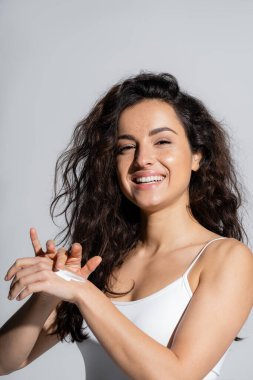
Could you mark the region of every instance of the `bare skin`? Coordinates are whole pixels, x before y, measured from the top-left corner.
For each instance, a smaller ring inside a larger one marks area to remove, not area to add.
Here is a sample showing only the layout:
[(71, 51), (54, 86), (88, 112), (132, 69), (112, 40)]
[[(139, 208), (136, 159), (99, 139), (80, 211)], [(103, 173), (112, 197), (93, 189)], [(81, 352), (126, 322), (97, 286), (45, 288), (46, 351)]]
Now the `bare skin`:
[[(182, 276), (202, 247), (209, 241), (220, 236), (211, 233), (203, 242), (186, 247), (177, 249), (172, 252), (161, 253), (159, 258), (151, 259), (143, 258), (138, 258), (138, 254), (131, 256), (125, 261), (120, 269), (114, 271), (111, 277), (111, 290), (118, 292), (124, 292), (130, 289), (134, 281), (135, 286), (133, 290), (126, 295), (121, 296), (116, 299), (118, 301), (134, 301), (148, 296), (156, 292), (170, 284)], [(201, 273), (206, 266), (210, 265), (209, 260), (206, 260), (206, 253), (210, 251), (215, 252), (218, 242), (212, 246), (208, 247), (205, 252), (199, 259), (188, 274), (188, 281), (193, 294), (194, 293), (199, 283)], [(108, 293), (107, 296), (112, 299), (115, 299)]]
[[(159, 379), (187, 380), (190, 372), (193, 380), (198, 380), (210, 371), (231, 343), (249, 314), (253, 303), (253, 265), (252, 254), (246, 246), (234, 239), (226, 239), (215, 242), (208, 247), (189, 275), (189, 283), (194, 294), (178, 326), (173, 342), (167, 347), (162, 346), (142, 331), (117, 310), (108, 297), (87, 280), (85, 284), (69, 283), (57, 277), (50, 268), (42, 270), (36, 264), (29, 275), (25, 272), (23, 259), (8, 273), (8, 279), (16, 275), (16, 280), (10, 292), (12, 300), (20, 293), (21, 300), (33, 293), (38, 293), (75, 303), (88, 324), (112, 359), (133, 379), (155, 380)], [(140, 208), (142, 233), (139, 244), (115, 274), (117, 281), (111, 278), (114, 291), (127, 291), (132, 285), (132, 279), (136, 282), (135, 290), (118, 300), (130, 301), (146, 297), (179, 278), (188, 267), (202, 246), (210, 240), (219, 236), (201, 226), (189, 213), (189, 182), (192, 171), (198, 171), (202, 155), (198, 152), (192, 153), (183, 128), (171, 106), (160, 101), (150, 100), (139, 103), (123, 111), (119, 123), (119, 153), (117, 157), (117, 170), (119, 184), (124, 195)], [(37, 356), (51, 347), (52, 343), (47, 336), (43, 342), (37, 338), (43, 326), (42, 320), (23, 354), (23, 360), (10, 361), (9, 357), (17, 355), (14, 345), (8, 353), (2, 352), (2, 374), (26, 365)], [(69, 265), (65, 249), (60, 249), (55, 258), (62, 264), (58, 268), (67, 268), (85, 276), (86, 270), (80, 267), (81, 247), (76, 245), (74, 259)], [(0, 334), (0, 345), (10, 338), (16, 322)], [(19, 341), (24, 343), (24, 330), (20, 332)], [(93, 270), (100, 264), (95, 260)], [(9, 368), (3, 367), (7, 359)], [(223, 319), (218, 318), (222, 309)], [(43, 328), (48, 329), (46, 321)]]
[[(135, 300), (153, 293), (174, 281), (182, 275), (204, 244), (210, 240), (219, 236), (203, 227), (192, 217), (187, 208), (189, 201), (188, 185), (192, 171), (197, 171), (202, 157), (201, 153), (192, 153), (185, 132), (174, 111), (168, 104), (157, 100), (146, 100), (123, 111), (120, 118), (118, 133), (119, 139), (118, 144), (119, 152), (117, 160), (117, 167), (119, 183), (122, 191), (127, 198), (141, 208), (142, 216), (143, 238), (137, 247), (130, 255), (119, 270), (115, 270), (111, 278), (112, 290), (122, 292), (130, 289), (134, 280), (136, 285), (132, 292), (117, 299), (123, 301)], [(189, 283), (193, 293), (199, 282), (200, 273), (203, 266), (203, 257), (196, 264), (189, 274)], [(154, 183), (137, 185), (131, 180), (137, 176), (150, 176), (164, 175), (162, 183)]]
[[(22, 368), (30, 363), (57, 343), (59, 338), (55, 335), (48, 335), (52, 330), (52, 324), (55, 318), (55, 308), (63, 298), (44, 292), (30, 292), (34, 295), (0, 328), (0, 375), (8, 374), (14, 370)], [(35, 257), (19, 259), (11, 266), (7, 272), (5, 279), (7, 281), (12, 280), (10, 287), (9, 298), (11, 300), (15, 299), (20, 300), (26, 298), (25, 291), (25, 285), (22, 281), (27, 278), (32, 278), (40, 273), (59, 269), (63, 268), (82, 275), (86, 280), (102, 259), (96, 256), (89, 260), (83, 268), (81, 268), (81, 260), (82, 252), (80, 244), (74, 244), (71, 251), (71, 255), (68, 257), (66, 250), (62, 248), (57, 252), (54, 241), (49, 239), (46, 243), (46, 251), (44, 252), (39, 241), (36, 229), (30, 228), (30, 237), (34, 249)], [(5, 341), (8, 341), (8, 352), (6, 349)]]

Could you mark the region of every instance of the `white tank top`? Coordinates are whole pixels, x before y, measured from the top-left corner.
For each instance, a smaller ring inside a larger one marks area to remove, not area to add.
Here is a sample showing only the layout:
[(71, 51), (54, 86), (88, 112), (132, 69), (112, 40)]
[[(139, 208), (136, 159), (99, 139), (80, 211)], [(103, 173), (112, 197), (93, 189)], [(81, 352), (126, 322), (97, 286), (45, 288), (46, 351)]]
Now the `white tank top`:
[[(144, 298), (134, 301), (112, 301), (119, 311), (135, 324), (139, 328), (161, 344), (167, 346), (172, 334), (187, 306), (193, 294), (190, 287), (187, 276), (194, 264), (208, 245), (217, 240), (226, 238), (224, 237), (219, 237), (208, 242), (200, 251), (183, 275), (179, 278), (160, 290)], [(83, 327), (87, 327), (84, 332), (89, 334), (89, 338), (77, 344), (82, 354), (85, 364), (86, 380), (129, 380), (129, 378), (111, 358), (100, 344), (84, 320)], [(214, 380), (218, 378), (222, 365), (230, 347), (229, 347), (222, 357), (212, 370), (202, 380)]]

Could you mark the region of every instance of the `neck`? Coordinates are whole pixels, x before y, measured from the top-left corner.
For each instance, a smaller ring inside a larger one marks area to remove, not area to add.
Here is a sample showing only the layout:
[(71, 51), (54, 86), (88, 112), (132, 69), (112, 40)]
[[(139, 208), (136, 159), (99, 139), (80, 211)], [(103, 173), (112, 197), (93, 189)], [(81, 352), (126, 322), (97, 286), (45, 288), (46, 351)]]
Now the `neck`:
[(204, 229), (191, 214), (186, 205), (175, 204), (166, 209), (167, 208), (151, 213), (141, 213), (141, 247), (146, 255), (154, 255), (165, 250), (175, 249), (189, 244), (194, 243), (195, 238), (199, 236), (200, 230), (203, 234)]

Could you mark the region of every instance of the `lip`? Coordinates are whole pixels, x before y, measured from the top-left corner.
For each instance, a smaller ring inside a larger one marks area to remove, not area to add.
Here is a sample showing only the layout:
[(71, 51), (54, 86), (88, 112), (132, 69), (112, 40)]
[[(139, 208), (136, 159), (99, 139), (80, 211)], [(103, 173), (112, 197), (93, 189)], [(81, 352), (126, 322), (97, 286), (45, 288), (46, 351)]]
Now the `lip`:
[(140, 183), (132, 182), (135, 189), (142, 190), (150, 190), (155, 189), (160, 186), (161, 186), (161, 184), (165, 181), (163, 180), (161, 181), (149, 183)]
[[(155, 171), (139, 171), (135, 173), (134, 173), (131, 179), (132, 182), (135, 188), (139, 190), (150, 190), (155, 189), (163, 183), (166, 176), (165, 174)], [(150, 183), (136, 183), (135, 180), (136, 178), (143, 177), (148, 177), (151, 176), (161, 176), (165, 178), (161, 181), (154, 182)]]
[[(166, 175), (162, 173), (155, 171), (151, 170), (149, 171), (141, 171), (135, 172), (131, 178), (131, 179), (136, 185), (136, 182), (134, 182), (136, 178), (142, 177), (157, 176), (163, 176), (165, 179)], [(162, 180), (161, 182), (163, 182)]]

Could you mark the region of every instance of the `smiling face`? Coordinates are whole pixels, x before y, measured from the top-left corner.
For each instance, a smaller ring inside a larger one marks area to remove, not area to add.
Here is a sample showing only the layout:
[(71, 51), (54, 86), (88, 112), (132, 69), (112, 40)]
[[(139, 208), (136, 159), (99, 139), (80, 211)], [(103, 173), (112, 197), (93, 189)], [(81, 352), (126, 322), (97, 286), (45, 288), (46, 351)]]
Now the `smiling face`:
[(128, 199), (139, 207), (145, 212), (152, 212), (167, 207), (178, 202), (182, 202), (186, 206), (189, 202), (189, 195), (188, 188), (192, 170), (198, 170), (201, 157), (200, 153), (192, 153), (190, 147), (188, 140), (183, 127), (178, 118), (172, 106), (160, 100), (154, 99), (148, 99), (127, 108), (122, 112), (119, 119), (118, 134), (117, 173), (120, 187), (123, 193)]

